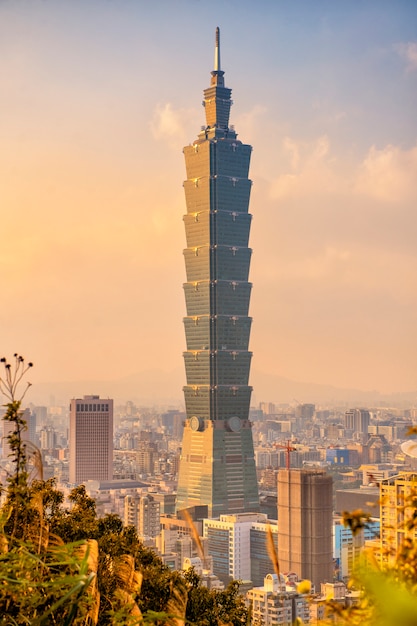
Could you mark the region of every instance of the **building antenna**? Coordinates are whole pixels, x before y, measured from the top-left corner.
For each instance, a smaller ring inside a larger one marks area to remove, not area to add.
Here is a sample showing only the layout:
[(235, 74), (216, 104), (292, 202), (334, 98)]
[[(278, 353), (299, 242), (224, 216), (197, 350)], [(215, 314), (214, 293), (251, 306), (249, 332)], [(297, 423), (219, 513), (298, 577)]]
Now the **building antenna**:
[(221, 71), (220, 54), (220, 30), (218, 26), (216, 29), (215, 45), (214, 64), (214, 71)]

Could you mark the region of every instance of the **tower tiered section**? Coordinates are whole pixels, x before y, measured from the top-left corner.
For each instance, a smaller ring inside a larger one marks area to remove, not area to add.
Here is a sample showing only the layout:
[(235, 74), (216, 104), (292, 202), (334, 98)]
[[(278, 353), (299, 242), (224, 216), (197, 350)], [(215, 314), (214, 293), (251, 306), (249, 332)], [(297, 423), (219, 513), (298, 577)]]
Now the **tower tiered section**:
[(184, 184), (187, 212), (184, 217), (187, 246), (185, 250), (186, 282), (184, 286), (187, 314), (184, 320), (187, 348), (184, 354), (187, 382), (184, 391), (187, 417), (184, 431), (177, 497), (177, 510), (199, 504), (208, 504), (210, 516), (259, 510), (259, 502), (249, 410), (251, 393), (249, 374), (252, 353), (248, 350), (251, 324), (249, 309), (251, 286), (249, 275), (251, 252), (249, 245), (250, 224), (249, 201), (252, 182), (248, 176), (252, 148), (238, 140), (233, 127), (229, 126), (231, 90), (224, 85), (224, 73), (220, 67), (220, 34), (217, 28), (214, 69), (211, 73), (211, 85), (204, 92), (206, 124), (193, 144), (184, 148), (187, 178)]

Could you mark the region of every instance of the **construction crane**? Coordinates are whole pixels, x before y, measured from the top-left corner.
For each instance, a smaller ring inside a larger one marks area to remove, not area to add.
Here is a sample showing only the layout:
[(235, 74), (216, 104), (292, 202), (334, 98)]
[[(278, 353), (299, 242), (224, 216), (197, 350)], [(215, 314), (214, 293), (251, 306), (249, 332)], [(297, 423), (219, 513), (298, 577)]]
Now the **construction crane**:
[(290, 440), (287, 440), (286, 445), (277, 443), (272, 444), (276, 448), (282, 448), (286, 450), (286, 469), (289, 470), (290, 468), (290, 454), (292, 451), (296, 451), (296, 448), (290, 445)]

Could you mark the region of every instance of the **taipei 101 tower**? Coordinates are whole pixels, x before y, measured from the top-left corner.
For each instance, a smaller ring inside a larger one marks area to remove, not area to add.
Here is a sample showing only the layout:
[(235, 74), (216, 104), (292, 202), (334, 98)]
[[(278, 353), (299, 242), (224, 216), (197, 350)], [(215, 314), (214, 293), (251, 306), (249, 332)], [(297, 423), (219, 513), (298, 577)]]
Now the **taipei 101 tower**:
[(251, 286), (248, 281), (251, 251), (248, 245), (251, 217), (248, 212), (251, 184), (248, 175), (252, 147), (238, 140), (233, 127), (228, 125), (231, 104), (231, 89), (225, 87), (220, 61), (220, 31), (216, 29), (214, 68), (211, 74), (211, 85), (203, 91), (206, 123), (193, 144), (184, 148), (187, 178), (184, 184), (187, 212), (184, 217), (187, 247), (184, 251), (187, 281), (184, 285), (186, 304), (185, 330), (187, 347), (184, 355), (187, 381), (184, 390), (187, 417), (184, 430), (177, 494), (177, 511), (196, 505), (208, 505), (208, 515), (213, 518), (226, 514), (259, 511), (259, 501), (249, 409), (252, 388), (248, 385), (251, 355), (248, 350), (251, 320), (248, 316)]

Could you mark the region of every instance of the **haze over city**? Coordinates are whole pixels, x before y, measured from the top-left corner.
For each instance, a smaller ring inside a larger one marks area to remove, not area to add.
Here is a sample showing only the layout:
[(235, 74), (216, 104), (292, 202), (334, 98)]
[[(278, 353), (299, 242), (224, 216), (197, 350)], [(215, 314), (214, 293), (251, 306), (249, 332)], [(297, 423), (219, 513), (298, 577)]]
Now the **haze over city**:
[[(148, 395), (147, 380), (169, 378), (179, 400), (185, 379), (182, 356), (185, 345), (183, 325), (185, 268), (183, 260), (185, 203), (182, 185), (185, 175), (182, 147), (194, 141), (205, 119), (201, 101), (212, 67), (213, 33), (218, 24), (222, 33), (222, 69), (235, 101), (230, 118), (241, 140), (254, 146), (251, 166), (253, 223), (250, 244), (254, 252), (251, 266), (253, 327), (250, 347), (254, 354), (250, 384), (275, 399), (273, 378), (387, 393), (416, 391), (417, 161), (417, 6), (412, 2), (245, 2), (137, 2), (1, 1), (0, 6), (0, 95), (2, 104), (0, 164), (1, 230), (1, 347), (4, 354), (22, 353), (35, 363), (31, 381), (37, 386), (68, 381), (112, 381), (128, 377), (139, 397)], [(77, 393), (106, 392), (102, 389), (79, 389)]]

